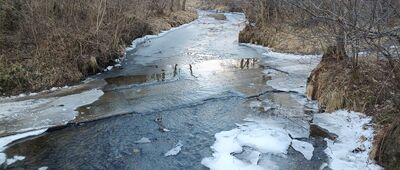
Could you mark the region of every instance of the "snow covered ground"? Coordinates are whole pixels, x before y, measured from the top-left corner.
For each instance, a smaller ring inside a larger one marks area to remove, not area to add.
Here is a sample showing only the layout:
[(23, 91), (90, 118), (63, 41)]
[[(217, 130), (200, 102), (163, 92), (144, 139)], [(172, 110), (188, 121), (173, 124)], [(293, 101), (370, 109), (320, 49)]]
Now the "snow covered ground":
[(340, 170), (344, 169), (349, 170), (357, 170), (361, 169), (378, 170), (382, 168), (375, 164), (373, 161), (369, 160), (368, 155), (371, 150), (372, 146), (374, 131), (371, 124), (371, 118), (361, 113), (342, 110), (331, 113), (327, 113), (315, 114), (313, 122), (323, 128), (328, 130), (329, 132), (337, 134), (338, 136), (335, 142), (329, 139), (325, 139), (328, 146), (324, 152), (329, 156), (330, 160), (329, 167), (335, 170)]

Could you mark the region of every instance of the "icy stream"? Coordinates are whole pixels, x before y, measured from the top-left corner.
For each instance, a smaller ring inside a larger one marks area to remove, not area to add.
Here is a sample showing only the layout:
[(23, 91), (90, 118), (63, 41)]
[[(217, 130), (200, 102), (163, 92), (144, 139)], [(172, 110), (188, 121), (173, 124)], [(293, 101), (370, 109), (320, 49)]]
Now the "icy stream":
[[(359, 113), (340, 111), (330, 114), (326, 113), (316, 114), (316, 104), (304, 96), (307, 77), (319, 61), (320, 56), (283, 54), (274, 52), (259, 46), (238, 43), (238, 35), (245, 23), (245, 15), (237, 13), (226, 13), (227, 20), (216, 20), (206, 16), (211, 12), (199, 11), (200, 17), (196, 21), (156, 36), (149, 36), (135, 40), (121, 64), (109, 68), (107, 72), (92, 77), (76, 90), (60, 90), (57, 95), (38, 95), (21, 99), (9, 99), (0, 101), (0, 134), (4, 135), (17, 134), (0, 138), (0, 168), (9, 169), (158, 169), (217, 169), (229, 170), (242, 169), (380, 169), (368, 159), (373, 133), (369, 118)], [(310, 137), (310, 124), (315, 124), (339, 136), (335, 141), (321, 137)]]

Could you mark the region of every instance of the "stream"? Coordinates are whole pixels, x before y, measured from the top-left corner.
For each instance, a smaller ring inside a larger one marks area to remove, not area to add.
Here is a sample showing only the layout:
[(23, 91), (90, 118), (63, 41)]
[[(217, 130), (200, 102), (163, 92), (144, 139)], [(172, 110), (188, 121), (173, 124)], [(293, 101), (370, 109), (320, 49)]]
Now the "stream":
[[(310, 125), (317, 110), (316, 104), (305, 97), (306, 80), (309, 74), (319, 61), (319, 56), (307, 56), (277, 53), (259, 46), (238, 43), (238, 34), (245, 25), (245, 15), (238, 13), (224, 13), (228, 20), (217, 20), (206, 15), (212, 12), (199, 11), (199, 19), (156, 37), (146, 38), (134, 48), (128, 50), (123, 61), (111, 70), (89, 78), (89, 92), (96, 90), (102, 92), (93, 101), (89, 100), (72, 111), (68, 109), (41, 112), (47, 119), (38, 119), (37, 124), (25, 123), (33, 119), (3, 123), (5, 132), (34, 127), (33, 129), (48, 128), (46, 132), (16, 141), (9, 145), (4, 150), (7, 160), (0, 168), (11, 169), (145, 169), (152, 170), (183, 169), (328, 169), (329, 158), (324, 151), (327, 147), (327, 142), (322, 138), (310, 137)], [(57, 107), (68, 107), (61, 99), (72, 95), (52, 96), (58, 99)], [(84, 98), (78, 95), (67, 99), (71, 101), (79, 101)], [(13, 156), (15, 161), (8, 165), (8, 159)], [(61, 115), (61, 111), (69, 112)], [(44, 106), (40, 105), (35, 110)]]

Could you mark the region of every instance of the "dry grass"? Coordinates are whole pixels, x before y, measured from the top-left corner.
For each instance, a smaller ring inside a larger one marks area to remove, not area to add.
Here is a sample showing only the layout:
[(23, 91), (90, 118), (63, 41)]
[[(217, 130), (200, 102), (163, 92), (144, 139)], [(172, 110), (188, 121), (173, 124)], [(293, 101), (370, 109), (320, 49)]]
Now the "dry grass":
[(271, 26), (253, 26), (247, 25), (245, 29), (239, 33), (239, 41), (245, 43), (250, 43), (262, 45), (269, 47), (278, 52), (294, 53), (307, 54), (311, 54), (320, 53), (322, 48), (322, 44), (317, 37), (313, 37), (312, 33), (311, 28), (295, 29), (289, 26), (282, 26), (278, 28)]
[(179, 6), (173, 8), (169, 6), (169, 0), (154, 1), (138, 0), (117, 0), (113, 1), (101, 0), (74, 1), (42, 0), (29, 1), (19, 0), (5, 0), (0, 2), (0, 95), (10, 95), (28, 91), (39, 91), (54, 86), (59, 86), (79, 82), (82, 78), (100, 71), (106, 66), (113, 63), (115, 59), (123, 53), (125, 46), (130, 44), (132, 40), (143, 35), (157, 33), (165, 29), (191, 21), (195, 18), (195, 11), (181, 11)]

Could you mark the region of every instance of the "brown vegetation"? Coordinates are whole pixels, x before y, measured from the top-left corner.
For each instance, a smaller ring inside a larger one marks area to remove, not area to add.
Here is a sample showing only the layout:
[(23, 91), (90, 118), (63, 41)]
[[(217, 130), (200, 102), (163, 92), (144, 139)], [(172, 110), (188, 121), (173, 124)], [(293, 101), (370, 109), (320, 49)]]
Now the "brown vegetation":
[(144, 35), (157, 33), (162, 30), (188, 22), (194, 19), (196, 15), (194, 11), (185, 10), (186, 0), (115, 0), (111, 1), (105, 0), (66, 1), (54, 0), (5, 0), (0, 2), (0, 94), (5, 95), (15, 94), (28, 91), (38, 91), (53, 86), (58, 86), (78, 82), (86, 76), (100, 71), (106, 66), (110, 64), (124, 52), (125, 46), (130, 44), (133, 39)]
[(227, 19), (225, 15), (223, 14), (209, 14), (208, 16), (213, 18), (217, 20), (226, 20)]
[(198, 4), (200, 8), (210, 10), (214, 10), (222, 12), (243, 12), (243, 6), (245, 1), (243, 0), (197, 0), (201, 2)]

